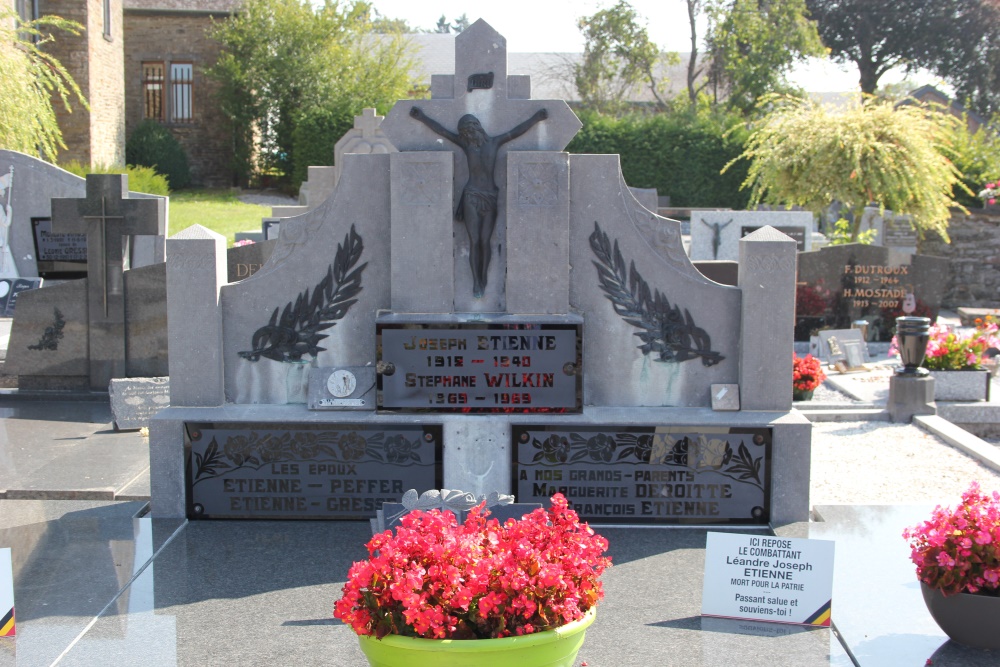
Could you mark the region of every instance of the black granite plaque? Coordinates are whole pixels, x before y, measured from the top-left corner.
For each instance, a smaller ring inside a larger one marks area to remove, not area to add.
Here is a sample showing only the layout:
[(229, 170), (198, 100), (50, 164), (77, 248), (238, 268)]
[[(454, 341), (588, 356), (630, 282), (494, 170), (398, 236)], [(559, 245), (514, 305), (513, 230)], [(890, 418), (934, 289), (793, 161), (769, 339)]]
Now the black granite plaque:
[(513, 425), (512, 432), (514, 459), (511, 485), (519, 502), (546, 502), (555, 492), (563, 493), (583, 519), (595, 523), (644, 524), (708, 523), (767, 524), (769, 515), (772, 429), (683, 426), (588, 426), (576, 428), (567, 426)]
[[(792, 238), (797, 243), (797, 250), (801, 252), (806, 250), (806, 237), (807, 229), (803, 226), (773, 226), (776, 230)], [(746, 236), (760, 229), (762, 226), (741, 226), (741, 238)]]
[(41, 287), (43, 279), (39, 278), (6, 278), (0, 280), (0, 316), (7, 317), (13, 317), (15, 311), (18, 295), (23, 292)]
[(73, 279), (87, 277), (87, 234), (52, 234), (51, 218), (31, 217), (36, 260), (39, 276), (52, 279)]
[(313, 424), (221, 424), (187, 423), (185, 438), (187, 489), (187, 513), (189, 518), (247, 518), (365, 520), (373, 518), (383, 502), (400, 502), (408, 489), (428, 490), (443, 487), (441, 464), (442, 427), (438, 425)]
[(908, 264), (892, 264), (886, 247), (858, 244), (827, 246), (818, 251), (799, 253), (798, 258), (795, 340), (804, 340), (824, 329), (849, 329), (854, 321), (863, 319), (869, 322), (868, 341), (889, 341), (894, 333), (896, 318), (905, 315), (936, 318), (948, 285), (948, 259), (914, 254)]
[(523, 412), (578, 411), (580, 407), (579, 341), (580, 324), (488, 324), (481, 321), (448, 324), (378, 324), (380, 358), (379, 405), (382, 409), (457, 412)]

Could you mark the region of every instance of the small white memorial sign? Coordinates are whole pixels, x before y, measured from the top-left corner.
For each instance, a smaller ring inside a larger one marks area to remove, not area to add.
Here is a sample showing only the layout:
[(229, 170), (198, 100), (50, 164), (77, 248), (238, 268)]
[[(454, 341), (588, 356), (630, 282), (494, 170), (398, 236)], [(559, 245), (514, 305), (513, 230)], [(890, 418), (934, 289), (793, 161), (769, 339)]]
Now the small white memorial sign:
[(831, 621), (831, 613), (834, 541), (709, 532), (707, 536), (702, 604), (702, 615), (828, 627)]
[(0, 637), (15, 637), (14, 597), (12, 563), (11, 548), (0, 548)]

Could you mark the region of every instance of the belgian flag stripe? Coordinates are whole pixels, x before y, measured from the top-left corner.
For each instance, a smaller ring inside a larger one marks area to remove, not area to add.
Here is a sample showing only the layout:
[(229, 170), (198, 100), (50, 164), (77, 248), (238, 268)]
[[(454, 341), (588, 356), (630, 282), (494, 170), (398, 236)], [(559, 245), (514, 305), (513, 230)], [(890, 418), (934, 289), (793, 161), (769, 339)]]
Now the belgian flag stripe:
[(13, 636), (15, 633), (15, 627), (14, 608), (12, 607), (0, 620), (0, 637)]
[(831, 601), (828, 601), (819, 609), (813, 614), (805, 620), (805, 623), (818, 626), (829, 626), (831, 622)]

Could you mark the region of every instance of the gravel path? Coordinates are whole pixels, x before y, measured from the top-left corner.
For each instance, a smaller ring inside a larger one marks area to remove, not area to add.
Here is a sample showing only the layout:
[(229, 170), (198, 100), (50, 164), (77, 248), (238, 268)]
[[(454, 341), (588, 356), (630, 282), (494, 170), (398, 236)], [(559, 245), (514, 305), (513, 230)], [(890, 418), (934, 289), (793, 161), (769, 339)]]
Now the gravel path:
[(930, 502), (954, 505), (971, 480), (977, 480), (987, 490), (1000, 489), (1000, 473), (996, 472), (916, 426), (878, 422), (818, 422), (813, 425), (813, 436), (810, 504), (814, 506), (828, 504), (901, 504)]

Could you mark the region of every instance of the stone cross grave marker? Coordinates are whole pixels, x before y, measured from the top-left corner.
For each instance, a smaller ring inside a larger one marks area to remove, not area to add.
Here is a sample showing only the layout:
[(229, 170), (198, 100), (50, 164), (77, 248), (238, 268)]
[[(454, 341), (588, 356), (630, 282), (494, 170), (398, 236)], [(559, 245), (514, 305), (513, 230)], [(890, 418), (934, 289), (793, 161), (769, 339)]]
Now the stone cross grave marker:
[(89, 373), (91, 390), (107, 391), (110, 378), (126, 376), (125, 326), (125, 307), (123, 278), (131, 236), (165, 234), (165, 199), (128, 199), (128, 176), (121, 174), (111, 175), (88, 175), (86, 181), (86, 199), (57, 198), (52, 200), (52, 224), (54, 233), (86, 233), (88, 244), (88, 287)]
[[(395, 105), (381, 125), (381, 129), (401, 152), (451, 150), (455, 154), (453, 198), (456, 222), (472, 216), (482, 220), (464, 220), (469, 234), (455, 232), (455, 310), (467, 312), (497, 312), (505, 309), (503, 277), (506, 273), (506, 244), (501, 242), (506, 233), (506, 156), (509, 151), (562, 151), (582, 125), (564, 101), (530, 100), (530, 83), (526, 77), (507, 76), (506, 39), (481, 19), (455, 39), (455, 74), (434, 77), (432, 100), (402, 101)], [(490, 189), (499, 194), (491, 212), (476, 216), (468, 204), (470, 199), (482, 201)], [(487, 159), (479, 155), (495, 151), (493, 174), (482, 173)], [(483, 143), (472, 146), (466, 137), (468, 132), (483, 134)], [(496, 184), (494, 189), (483, 185), (488, 180)], [(473, 159), (475, 168), (470, 170), (468, 159)]]

